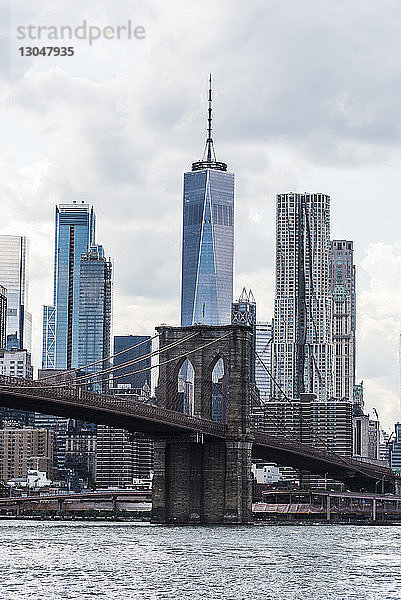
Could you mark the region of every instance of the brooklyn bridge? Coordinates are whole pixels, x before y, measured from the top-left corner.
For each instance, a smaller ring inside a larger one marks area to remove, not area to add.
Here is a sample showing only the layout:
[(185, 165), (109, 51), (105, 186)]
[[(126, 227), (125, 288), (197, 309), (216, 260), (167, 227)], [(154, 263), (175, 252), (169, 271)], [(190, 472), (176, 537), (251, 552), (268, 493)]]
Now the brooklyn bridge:
[[(252, 484), (251, 465), (254, 460), (265, 460), (342, 481), (349, 490), (375, 491), (380, 481), (383, 490), (391, 493), (398, 492), (401, 479), (389, 468), (337, 454), (328, 447), (318, 448), (304, 443), (289, 436), (267, 434), (252, 428), (250, 366), (252, 348), (250, 328), (244, 326), (229, 325), (221, 327), (204, 326), (182, 327), (161, 326), (157, 328), (159, 336), (159, 356), (164, 355), (157, 367), (159, 371), (156, 406), (107, 394), (87, 391), (69, 382), (59, 383), (0, 376), (0, 406), (74, 418), (136, 432), (154, 440), (154, 468), (152, 521), (160, 523), (248, 523), (252, 521)], [(225, 393), (228, 409), (223, 423), (212, 419), (212, 371), (221, 358), (227, 375)], [(180, 369), (187, 359), (191, 361), (194, 371), (194, 404), (192, 414), (184, 414), (178, 398), (177, 380)]]

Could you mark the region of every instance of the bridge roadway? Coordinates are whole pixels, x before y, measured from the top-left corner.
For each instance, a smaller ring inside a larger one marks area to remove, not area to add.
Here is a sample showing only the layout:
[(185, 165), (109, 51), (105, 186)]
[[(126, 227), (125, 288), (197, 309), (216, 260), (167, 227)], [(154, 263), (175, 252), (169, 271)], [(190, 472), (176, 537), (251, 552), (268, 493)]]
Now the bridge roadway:
[(38, 511), (42, 510), (51, 511), (77, 511), (79, 512), (91, 510), (104, 511), (117, 511), (121, 510), (130, 512), (143, 513), (150, 513), (152, 505), (152, 494), (150, 490), (137, 491), (117, 490), (102, 490), (93, 492), (67, 493), (51, 494), (53, 493), (41, 494), (34, 494), (23, 496), (13, 496), (0, 498), (0, 514), (6, 511), (15, 510), (16, 516), (21, 516), (25, 510), (32, 511)]
[[(0, 406), (60, 416), (72, 417), (90, 422), (121, 428), (134, 432), (142, 432), (157, 438), (181, 436), (195, 433), (216, 441), (227, 439), (225, 425), (220, 423), (147, 404), (115, 397), (111, 395), (94, 393), (72, 387), (59, 387), (39, 381), (22, 379), (2, 375), (0, 379)], [(374, 489), (376, 483), (382, 481), (391, 485), (395, 482), (400, 483), (401, 479), (389, 468), (349, 458), (346, 459), (334, 453), (307, 445), (292, 439), (273, 436), (253, 431), (253, 455), (258, 459), (307, 470), (313, 473), (322, 474), (343, 481), (352, 488)]]
[(17, 503), (21, 504), (34, 502), (53, 501), (61, 502), (68, 501), (127, 501), (138, 502), (151, 501), (152, 494), (150, 490), (137, 491), (135, 490), (100, 490), (93, 492), (50, 493), (42, 494), (34, 494), (22, 496), (11, 496), (0, 498), (0, 509)]

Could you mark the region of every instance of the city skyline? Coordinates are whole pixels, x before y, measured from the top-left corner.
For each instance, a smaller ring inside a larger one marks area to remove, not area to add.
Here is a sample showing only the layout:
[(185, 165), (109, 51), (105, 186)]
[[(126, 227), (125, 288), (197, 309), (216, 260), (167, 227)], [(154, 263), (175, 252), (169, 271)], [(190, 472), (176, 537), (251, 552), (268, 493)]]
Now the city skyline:
[[(350, 308), (351, 320), (353, 323), (353, 327), (355, 327), (356, 312), (355, 309), (355, 267), (353, 264), (351, 277), (348, 272), (344, 271), (342, 274), (347, 292), (350, 285), (352, 288), (352, 298), (350, 298)], [(68, 203), (64, 203), (61, 207), (67, 212), (72, 208), (77, 209), (81, 206), (88, 210), (88, 204), (83, 201), (74, 200)], [(92, 224), (89, 228), (92, 232), (88, 237), (93, 241), (95, 238), (95, 224), (96, 220), (95, 218), (94, 207), (92, 207), (90, 211), (90, 221)], [(305, 197), (320, 196), (329, 198), (330, 197), (323, 194), (298, 194), (291, 193), (287, 194), (278, 194), (277, 197), (289, 197), (293, 198), (294, 196)], [(57, 290), (57, 260), (56, 260), (54, 269), (54, 289)], [(57, 232), (59, 225), (57, 225), (57, 216), (59, 212), (59, 207), (56, 205), (56, 246), (57, 244), (57, 239), (59, 234)], [(333, 244), (335, 245), (339, 243), (338, 241), (332, 240), (330, 253), (333, 254)], [(100, 248), (101, 250), (100, 254), (102, 254), (101, 258), (103, 258), (103, 250), (101, 246), (91, 246), (93, 249)], [(5, 237), (14, 237), (20, 239), (26, 239), (19, 236), (2, 236)], [(44, 310), (53, 308), (54, 307), (43, 305)], [(43, 332), (45, 332), (45, 319), (43, 322)], [(330, 278), (334, 277), (332, 272), (330, 269)], [(217, 207), (214, 207), (214, 209), (217, 215)], [(192, 163), (198, 166), (199, 163)], [(184, 195), (185, 193), (185, 183), (184, 185)], [(57, 257), (57, 249), (56, 251), (55, 257)], [(329, 268), (332, 269), (332, 263)], [(334, 297), (336, 291), (334, 288)], [(193, 171), (197, 171), (196, 167)], [(78, 361), (80, 365), (82, 361)], [(290, 391), (285, 388), (287, 392)], [(107, 351), (104, 355), (108, 354)], [(333, 261), (333, 258), (329, 259)], [(327, 237), (328, 241), (329, 237)], [(28, 244), (29, 246), (29, 239)]]
[[(401, 6), (396, 0), (250, 0), (218, 0), (72, 3), (8, 1), (0, 15), (0, 382), (0, 515), (5, 535), (2, 547), (3, 596), (23, 600), (61, 595), (115, 598), (289, 598), (366, 598), (399, 600), (401, 585), (396, 525), (401, 523), (401, 233), (399, 224), (401, 177)], [(271, 554), (280, 558), (266, 578), (266, 557)]]
[[(115, 333), (147, 333), (156, 322), (179, 322), (179, 267), (181, 224), (181, 174), (189, 158), (197, 155), (203, 139), (199, 127), (204, 115), (204, 92), (209, 71), (215, 73), (217, 148), (237, 177), (236, 242), (234, 297), (238, 297), (244, 285), (255, 293), (261, 320), (270, 320), (273, 296), (274, 202), (276, 193), (318, 191), (332, 196), (332, 239), (353, 239), (359, 275), (358, 296), (359, 332), (357, 379), (364, 379), (368, 411), (375, 405), (388, 424), (399, 418), (397, 334), (401, 329), (400, 276), (401, 241), (396, 222), (397, 196), (401, 181), (399, 162), (401, 144), (397, 127), (399, 83), (394, 58), (398, 52), (399, 12), (389, 5), (387, 11), (374, 11), (370, 2), (361, 7), (339, 4), (327, 10), (318, 3), (308, 14), (295, 2), (283, 17), (282, 8), (259, 3), (257, 12), (240, 7), (230, 12), (230, 28), (226, 22), (228, 5), (213, 7), (214, 24), (210, 25), (206, 8), (195, 14), (183, 10), (179, 25), (172, 19), (176, 11), (158, 6), (157, 15), (143, 17), (150, 36), (135, 47), (135, 62), (126, 53), (126, 45), (114, 43), (111, 59), (103, 41), (96, 47), (105, 54), (102, 61), (94, 60), (93, 52), (84, 50), (59, 66), (50, 60), (23, 64), (23, 77), (2, 81), (4, 137), (2, 141), (4, 209), (0, 223), (2, 233), (28, 236), (32, 245), (31, 307), (35, 320), (35, 339), (41, 338), (41, 308), (44, 293), (51, 300), (51, 270), (52, 218), (54, 204), (79, 199), (95, 205), (103, 220), (98, 229), (99, 236), (118, 267), (115, 280)], [(40, 6), (29, 6), (30, 22), (44, 22), (46, 15)], [(203, 52), (189, 31), (201, 27), (205, 33)], [(105, 13), (117, 21), (121, 9), (104, 5)], [(385, 30), (387, 42), (378, 55), (377, 42)], [(315, 32), (324, 41), (318, 53), (313, 42)], [(248, 46), (246, 30), (252, 30), (252, 43)], [(33, 362), (40, 364), (37, 342)], [(173, 52), (178, 43), (184, 52)], [(169, 77), (159, 77), (161, 68)], [(121, 75), (115, 78), (116, 64)]]

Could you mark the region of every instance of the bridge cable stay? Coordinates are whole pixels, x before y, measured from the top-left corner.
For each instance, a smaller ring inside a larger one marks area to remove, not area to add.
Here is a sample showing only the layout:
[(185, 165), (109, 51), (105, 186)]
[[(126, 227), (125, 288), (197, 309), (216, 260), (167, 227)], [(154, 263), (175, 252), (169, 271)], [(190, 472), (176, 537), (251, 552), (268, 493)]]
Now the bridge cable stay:
[[(188, 356), (203, 349), (224, 339), (232, 334), (232, 332), (228, 332), (228, 333), (216, 339), (206, 343), (193, 349), (188, 351), (184, 354), (174, 357), (164, 362), (146, 367), (145, 368), (117, 376), (115, 379), (119, 379), (139, 373), (166, 365), (179, 360), (188, 358)], [(168, 390), (168, 396), (170, 397), (175, 396), (169, 393), (171, 390), (171, 385), (177, 385), (177, 381), (173, 380), (168, 382), (169, 389)], [(175, 412), (181, 412), (174, 409), (171, 401), (169, 401), (166, 408)], [(173, 345), (168, 345), (170, 346), (166, 346), (161, 350), (165, 350), (171, 347)], [(188, 338), (184, 338), (179, 342), (181, 343)], [(174, 345), (178, 345), (175, 342)]]
[[(113, 367), (83, 376), (71, 381), (66, 381), (55, 383), (51, 383), (35, 387), (29, 386), (30, 389), (46, 389), (53, 388), (72, 387), (85, 384), (84, 381), (100, 374), (108, 374), (113, 371), (123, 368), (142, 361), (182, 343), (199, 334), (197, 332), (165, 347), (161, 350), (157, 350), (145, 355), (136, 358), (121, 364), (113, 366)], [(137, 372), (142, 372), (147, 370), (151, 367), (146, 367)], [(134, 372), (123, 375), (123, 377), (136, 373), (136, 370)], [(107, 380), (107, 378), (99, 381), (96, 381), (96, 384)], [(43, 382), (41, 378), (38, 382)], [(53, 378), (57, 376), (54, 374)]]
[[(278, 422), (272, 415), (269, 415), (268, 420), (275, 425), (280, 432), (280, 437), (290, 441), (293, 445), (294, 441), (294, 432), (290, 431), (286, 425)], [(329, 454), (334, 456), (346, 464), (347, 467), (364, 475), (375, 479), (371, 475), (358, 466), (347, 461), (345, 457), (335, 452), (320, 438), (320, 439), (325, 445)], [(257, 396), (263, 406), (268, 407), (269, 402), (263, 401), (253, 388), (251, 391)], [(311, 446), (298, 439), (295, 439), (296, 443), (306, 446)], [(299, 419), (309, 426), (309, 424), (298, 412)], [(267, 433), (258, 429), (255, 429), (256, 432)], [(321, 450), (320, 448), (312, 445), (312, 447)], [(273, 434), (272, 437), (276, 437)]]
[[(164, 362), (147, 367), (115, 377), (118, 379), (153, 369), (168, 364), (181, 358), (185, 358), (189, 355), (213, 344), (232, 334), (229, 332), (221, 337), (189, 351), (177, 357), (174, 357)], [(72, 382), (55, 385), (47, 384), (42, 386), (26, 385), (26, 388), (30, 390), (41, 390), (56, 389), (66, 387), (73, 388), (83, 384)], [(8, 376), (4, 376), (7, 380), (14, 379), (21, 385), (21, 378), (12, 378)], [(0, 388), (8, 388), (11, 386), (9, 385), (0, 384)], [(106, 394), (97, 394), (101, 396)], [(179, 342), (182, 343), (183, 339)], [(167, 349), (167, 345), (166, 347), (163, 349)], [(25, 380), (26, 383), (29, 380)]]
[[(165, 348), (155, 350), (145, 355), (140, 356), (125, 362), (118, 365), (114, 365), (105, 369), (103, 369), (93, 373), (88, 373), (87, 375), (76, 378), (74, 382), (80, 383), (85, 381), (83, 380), (89, 380), (96, 376), (101, 375), (109, 374), (119, 369), (127, 367), (157, 355), (164, 351), (180, 344), (198, 335), (198, 332), (195, 332), (178, 341), (174, 342), (168, 346), (164, 347)], [(90, 384), (90, 381), (85, 382)]]
[[(192, 354), (221, 340), (232, 334), (230, 332), (201, 346), (191, 350), (180, 356), (172, 358), (157, 365), (152, 365), (143, 369), (133, 372), (135, 373), (162, 366), (186, 357), (190, 354)], [(370, 474), (366, 472), (358, 466), (347, 461), (345, 457), (333, 451), (321, 437), (317, 435), (316, 436), (328, 450), (329, 453), (335, 456), (344, 462), (351, 470), (359, 472), (365, 476), (372, 478)], [(41, 389), (40, 390), (48, 389), (52, 386), (47, 385), (38, 387), (32, 386), (22, 386), (29, 390)], [(260, 357), (257, 356), (259, 360), (270, 377), (274, 380), (274, 378)], [(312, 426), (308, 420), (300, 416), (300, 420), (303, 422), (314, 432)], [(7, 376), (4, 376), (4, 379), (17, 381), (19, 386), (21, 383), (21, 379)], [(294, 406), (290, 398), (281, 390), (286, 399), (288, 400), (291, 406)], [(294, 442), (294, 437), (292, 432), (289, 432), (291, 436), (286, 438), (290, 441)], [(11, 385), (0, 385), (0, 388), (9, 388)], [(229, 401), (228, 397), (222, 390), (222, 395)], [(97, 396), (105, 396), (105, 394), (100, 394), (89, 392), (94, 394)], [(252, 349), (257, 354), (250, 342), (249, 342)], [(115, 400), (115, 396), (108, 396), (114, 400)], [(123, 377), (130, 375), (132, 373), (120, 376)], [(79, 388), (76, 392), (80, 392)], [(59, 387), (66, 387), (65, 385)], [(67, 387), (74, 387), (70, 385)], [(260, 401), (262, 402), (261, 398), (259, 397)]]
[[(294, 432), (289, 430), (289, 428), (284, 424), (279, 423), (278, 420), (271, 415), (269, 415), (268, 420), (273, 423), (280, 432), (280, 436), (294, 443)], [(328, 452), (341, 460), (354, 470), (359, 470), (362, 474), (366, 475), (366, 473), (355, 466), (348, 463), (342, 455), (338, 454), (325, 444), (325, 441), (317, 436), (322, 443), (326, 445)], [(254, 393), (264, 407), (268, 407), (270, 401), (264, 401), (256, 391), (254, 388), (251, 388), (251, 393)], [(309, 423), (299, 414), (300, 420), (310, 427), (310, 423)], [(302, 445), (309, 446), (309, 444), (306, 444), (300, 440), (296, 439), (295, 441)], [(267, 433), (258, 429), (255, 429), (256, 432)], [(319, 447), (311, 446), (318, 450), (322, 450)], [(271, 437), (275, 437), (274, 435)]]
[[(118, 369), (122, 369), (152, 357), (184, 342), (198, 335), (198, 331), (168, 346), (166, 346), (161, 350), (154, 350), (154, 351), (135, 358), (119, 365), (115, 365), (99, 371), (78, 377), (72, 381), (68, 382), (64, 382), (64, 386), (60, 383), (46, 384), (46, 390), (50, 387), (67, 387), (71, 385), (80, 385), (86, 383), (88, 384), (92, 382), (85, 380), (89, 380), (96, 376), (109, 374)], [(98, 380), (93, 383), (101, 383)], [(150, 367), (146, 367), (144, 370), (148, 369)], [(107, 381), (107, 379), (103, 379), (102, 381)], [(43, 381), (41, 378), (39, 381)]]
[[(349, 468), (354, 471), (360, 472), (363, 475), (372, 478), (370, 474), (365, 472), (362, 468), (353, 464), (346, 460), (346, 458), (341, 455), (334, 452), (320, 436), (316, 436), (327, 449), (328, 453), (339, 459)], [(283, 432), (282, 437), (294, 444), (294, 435), (284, 424), (284, 429), (288, 431), (288, 436)], [(219, 338), (202, 346), (187, 353), (188, 354), (195, 352), (223, 338)], [(300, 419), (314, 432), (311, 424), (300, 415)], [(186, 357), (188, 355), (182, 355), (179, 357), (175, 357), (171, 359), (164, 364)], [(220, 391), (229, 404), (230, 400), (226, 393), (222, 390)], [(276, 426), (282, 428), (276, 420), (272, 418), (269, 419), (275, 422)], [(293, 406), (292, 400), (283, 393), (292, 406)], [(204, 376), (200, 382), (208, 381), (210, 380)], [(258, 393), (259, 400), (263, 403), (263, 402)], [(303, 444), (301, 441), (297, 440), (299, 444)], [(229, 333), (222, 337), (225, 337), (231, 333)], [(251, 390), (256, 393), (255, 389)], [(169, 382), (174, 384), (177, 382)], [(267, 371), (267, 367), (264, 365)], [(315, 449), (319, 450), (321, 449), (317, 448)]]
[[(231, 331), (217, 339), (191, 350), (186, 353), (163, 362), (163, 363), (156, 364), (134, 371), (116, 376), (114, 379), (119, 379), (149, 370), (163, 366), (176, 360), (180, 360), (182, 358), (186, 358), (190, 354), (192, 354), (219, 341), (228, 336), (231, 335)], [(164, 347), (158, 351), (159, 355), (162, 352), (180, 344), (184, 342), (198, 334), (198, 331), (190, 336), (183, 338), (180, 340)], [(120, 365), (116, 368), (121, 368), (122, 365)], [(100, 382), (108, 380), (106, 379), (104, 380), (100, 380)], [(140, 358), (143, 360), (144, 356)]]
[[(132, 346), (110, 356), (78, 367), (63, 371), (63, 375), (70, 373), (76, 372), (77, 370), (84, 369), (97, 364), (102, 363), (122, 354), (134, 349), (144, 344), (152, 341), (161, 334), (158, 333), (152, 337)], [(54, 379), (55, 375), (49, 375), (49, 376), (41, 378), (41, 381), (44, 381), (48, 379)]]
[[(306, 425), (310, 430), (314, 437), (318, 439), (328, 451), (330, 453), (337, 457), (352, 470), (358, 471), (366, 476), (366, 473), (361, 469), (357, 467), (353, 464), (348, 461), (347, 458), (331, 449), (325, 440), (318, 435), (309, 420), (305, 419), (300, 413), (299, 415), (300, 421)], [(267, 367), (264, 362), (259, 355), (250, 342), (248, 342), (253, 351), (263, 367), (276, 386), (283, 395), (285, 399), (289, 402), (292, 408), (295, 408), (294, 404), (278, 383)]]
[[(129, 373), (118, 376), (114, 379), (119, 379), (134, 374), (142, 372), (150, 368), (152, 369), (160, 367), (175, 361), (179, 361), (181, 359), (186, 359), (190, 355), (194, 353), (220, 341), (231, 335), (231, 332), (228, 333), (214, 340), (213, 340), (186, 352), (186, 353), (172, 358), (159, 364), (153, 365), (150, 367), (142, 369)], [(177, 381), (174, 379), (168, 382), (168, 388), (167, 395), (170, 397), (175, 396), (170, 394), (171, 386), (177, 385)], [(173, 408), (172, 407), (172, 403), (173, 402), (169, 401), (167, 408), (171, 410), (175, 410), (175, 412), (180, 412)], [(166, 345), (165, 349), (169, 348)]]
[[(305, 419), (300, 413), (299, 417), (301, 422), (305, 424), (319, 441), (321, 442), (328, 451), (330, 453), (338, 457), (346, 464), (352, 468), (357, 470), (354, 466), (349, 463), (345, 457), (339, 454), (332, 450), (325, 440), (318, 435), (309, 420)], [(251, 343), (249, 342), (252, 349), (265, 370), (276, 386), (283, 395), (285, 399), (289, 402), (292, 408), (295, 408), (294, 404), (291, 399), (284, 391), (278, 383), (267, 367), (264, 362), (253, 347)], [(363, 473), (363, 471), (360, 472)]]
[[(289, 430), (288, 426), (284, 424), (279, 422), (278, 419), (271, 415), (269, 417), (269, 421), (273, 423), (276, 427), (276, 428), (279, 433), (280, 437), (283, 437), (293, 442), (294, 440), (294, 433)], [(267, 407), (269, 403), (268, 401), (264, 401), (257, 392), (255, 388), (251, 386), (251, 392), (260, 402), (263, 407)], [(264, 430), (262, 431), (256, 428), (254, 430), (262, 433), (266, 433)], [(301, 443), (303, 443), (299, 440), (296, 440)]]
[[(178, 410), (174, 407), (177, 401), (177, 396), (178, 376), (180, 369), (176, 372), (176, 376), (167, 383), (166, 397), (168, 398), (168, 403), (167, 408), (171, 410)], [(204, 384), (210, 385), (210, 391), (211, 393), (213, 388), (212, 377), (213, 368), (210, 373), (200, 378), (199, 383), (201, 386)], [(203, 403), (201, 407), (201, 413), (204, 414), (206, 408), (207, 398), (207, 393), (202, 395), (203, 399)], [(232, 331), (214, 341), (217, 342), (226, 337), (231, 335)], [(222, 389), (220, 391), (229, 403), (229, 399)], [(176, 361), (182, 358), (187, 358), (187, 355), (184, 356), (176, 357)], [(215, 364), (217, 364), (219, 358), (224, 358), (221, 356), (215, 356), (217, 359)], [(192, 353), (206, 346), (203, 346), (190, 352)], [(185, 360), (181, 363), (181, 367), (185, 364)], [(195, 380), (193, 383), (195, 390)], [(196, 408), (193, 404), (192, 409)], [(211, 344), (208, 342), (207, 346)], [(195, 398), (193, 395), (193, 402)]]
[[(278, 433), (277, 436), (272, 435), (272, 437), (276, 437), (284, 439), (291, 443), (293, 446), (294, 442), (294, 432), (289, 429), (285, 423), (280, 423), (273, 415), (269, 415), (268, 420), (275, 426)], [(263, 406), (268, 406), (268, 402), (263, 401), (260, 396), (256, 391), (255, 388), (251, 387), (251, 393), (255, 395), (260, 401)], [(264, 431), (264, 423), (263, 426), (263, 430), (251, 427), (253, 431), (266, 434), (266, 431)], [(303, 444), (301, 440), (297, 439), (295, 441), (300, 444)], [(264, 413), (264, 417), (266, 416)]]
[[(249, 342), (250, 346), (252, 349), (256, 357), (259, 361), (279, 391), (294, 409), (296, 408), (290, 397), (286, 393), (282, 388), (275, 377), (271, 373), (258, 353), (252, 346), (251, 342)], [(310, 422), (300, 415), (300, 420), (306, 424), (317, 439), (322, 442), (329, 452), (338, 455), (330, 447), (320, 436), (316, 434), (314, 429)], [(259, 395), (259, 399), (264, 405), (268, 405), (268, 402), (263, 402)]]

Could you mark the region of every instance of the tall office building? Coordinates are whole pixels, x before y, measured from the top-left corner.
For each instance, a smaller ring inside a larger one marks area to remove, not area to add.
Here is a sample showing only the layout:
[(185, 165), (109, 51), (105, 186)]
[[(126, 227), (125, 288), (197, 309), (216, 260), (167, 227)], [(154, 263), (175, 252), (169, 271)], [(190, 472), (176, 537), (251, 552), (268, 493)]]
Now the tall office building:
[(107, 426), (99, 425), (97, 435), (96, 484), (96, 488), (102, 488), (115, 487), (122, 488), (132, 486), (134, 479), (149, 479), (153, 466), (153, 443), (142, 439), (133, 439), (131, 434), (127, 430), (112, 428)]
[(32, 332), (32, 316), (28, 309), (28, 285), (29, 243), (26, 237), (22, 236), (4, 235), (0, 235), (0, 284), (7, 289), (7, 337), (6, 344), (8, 350), (15, 349), (20, 350), (25, 349), (31, 352)]
[(271, 398), (272, 388), (272, 382), (271, 378), (267, 372), (266, 367), (271, 373), (272, 369), (272, 322), (264, 321), (260, 321), (256, 323), (256, 351), (259, 358), (256, 358), (255, 371), (255, 381), (259, 396), (261, 401), (264, 402)]
[(50, 431), (53, 433), (52, 440), (53, 446), (52, 463), (54, 480), (62, 480), (66, 478), (66, 470), (65, 466), (66, 452), (66, 441), (70, 418), (66, 417), (60, 417), (38, 413), (34, 413), (33, 426), (37, 429), (42, 429)]
[(351, 297), (346, 290), (340, 273), (337, 274), (337, 282), (333, 291), (333, 328), (332, 332), (333, 344), (333, 392), (335, 397), (339, 399), (346, 399), (352, 401), (355, 382), (355, 331), (352, 330), (352, 320)]
[(323, 194), (305, 194), (289, 193), (277, 195), (276, 236), (276, 292), (274, 308), (273, 351), (273, 372), (278, 385), (273, 384), (275, 397), (280, 399), (285, 394), (293, 398), (299, 398), (301, 393), (314, 393), (321, 402), (333, 396), (332, 367), (333, 350), (332, 343), (332, 300), (329, 288), (330, 212), (330, 197)]
[(82, 480), (85, 485), (90, 485), (95, 482), (96, 462), (96, 433), (91, 426), (87, 427), (82, 422), (70, 419), (67, 427), (65, 447), (65, 468), (67, 472), (76, 472), (78, 479)]
[(37, 429), (29, 427), (18, 428), (18, 427), (7, 426), (0, 430), (0, 480), (6, 482), (10, 479), (15, 478), (26, 478), (28, 470), (33, 469), (44, 471), (50, 479), (53, 474), (52, 470), (53, 456), (53, 432), (46, 429)]
[(353, 258), (353, 241), (345, 240), (331, 240), (330, 245), (329, 276), (329, 289), (333, 292), (340, 276), (346, 292), (350, 297), (352, 330), (356, 331), (356, 270)]
[(380, 449), (380, 438), (381, 440), (380, 424), (377, 419), (371, 419), (369, 415), (353, 415), (353, 453), (354, 455), (377, 460), (381, 460)]
[(234, 174), (227, 172), (227, 164), (216, 160), (212, 136), (212, 95), (210, 78), (207, 138), (203, 159), (192, 164), (192, 171), (184, 174), (183, 209), (182, 273), (181, 290), (181, 326), (187, 326), (198, 324), (219, 325), (230, 324), (233, 293), (234, 212)]
[(130, 365), (116, 369), (113, 373), (114, 381), (114, 388), (130, 388), (133, 390), (141, 390), (146, 383), (150, 388), (151, 382), (151, 357), (149, 356), (151, 352), (152, 344), (150, 336), (128, 335), (114, 336), (114, 368), (126, 363), (144, 357), (143, 359)]
[(363, 382), (362, 380), (359, 384), (355, 384), (353, 390), (353, 400), (354, 412), (357, 414), (363, 414), (364, 410), (364, 399)]
[(0, 285), (0, 349), (6, 349), (7, 329), (7, 289)]
[(333, 240), (330, 244), (329, 277), (329, 286), (333, 299), (333, 327), (332, 331), (333, 341), (333, 393), (336, 398), (352, 400), (355, 381), (355, 349), (356, 327), (356, 302), (355, 269), (353, 262), (353, 242), (345, 240)]
[(351, 402), (332, 399), (325, 401), (318, 401), (313, 394), (302, 394), (301, 398), (294, 400), (290, 403), (284, 399), (267, 402), (264, 406), (255, 411), (252, 418), (256, 429), (274, 436), (280, 436), (289, 437), (307, 444), (324, 450), (328, 448), (344, 456), (352, 456), (353, 444), (353, 435), (352, 406)]
[[(105, 258), (102, 246), (90, 246), (89, 251), (81, 256), (79, 290), (78, 365), (92, 365), (84, 369), (86, 373), (96, 373), (109, 366), (109, 362), (104, 362), (110, 355), (111, 315), (111, 280), (112, 269), (111, 262)], [(92, 388), (96, 391), (100, 391), (107, 386), (103, 376), (99, 376), (102, 383), (93, 383)]]
[(56, 336), (56, 306), (46, 305), (43, 308), (43, 331), (42, 362), (42, 369), (55, 369), (56, 348), (55, 344)]
[[(93, 208), (86, 203), (73, 201), (69, 204), (61, 204), (56, 207), (55, 224), (54, 298), (53, 305), (56, 313), (52, 316), (52, 307), (44, 307), (44, 325), (43, 368), (68, 369), (78, 367), (79, 329), (79, 305), (81, 262), (81, 256), (86, 253), (95, 241), (95, 216)], [(54, 327), (54, 332), (47, 332), (47, 327)], [(48, 348), (46, 344), (54, 345), (54, 351)]]

